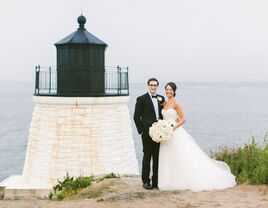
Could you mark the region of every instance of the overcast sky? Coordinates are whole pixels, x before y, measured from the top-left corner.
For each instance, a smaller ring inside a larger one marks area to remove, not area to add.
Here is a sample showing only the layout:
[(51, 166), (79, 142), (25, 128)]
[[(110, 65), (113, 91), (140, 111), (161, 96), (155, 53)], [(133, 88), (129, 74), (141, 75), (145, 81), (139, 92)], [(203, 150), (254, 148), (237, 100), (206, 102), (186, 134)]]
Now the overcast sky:
[(157, 77), (161, 81), (268, 81), (268, 0), (262, 0), (22, 0), (0, 0), (0, 81), (34, 81), (34, 65), (56, 65), (56, 52), (55, 43), (75, 31), (78, 27), (77, 18), (81, 13), (81, 8), (83, 4), (83, 14), (87, 17), (86, 29), (109, 45), (106, 51), (106, 66), (112, 66), (121, 65), (130, 67), (130, 82), (144, 82), (150, 77)]

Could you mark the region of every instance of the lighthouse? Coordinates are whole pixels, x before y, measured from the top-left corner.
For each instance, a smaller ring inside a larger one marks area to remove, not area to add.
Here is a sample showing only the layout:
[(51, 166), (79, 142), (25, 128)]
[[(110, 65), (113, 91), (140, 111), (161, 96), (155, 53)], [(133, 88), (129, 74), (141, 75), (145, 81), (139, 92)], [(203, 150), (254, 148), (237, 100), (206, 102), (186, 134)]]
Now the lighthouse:
[(79, 25), (77, 30), (61, 40), (55, 43), (57, 54), (57, 62), (56, 67), (49, 67), (35, 66), (35, 86), (33, 99), (34, 105), (34, 111), (32, 117), (24, 166), (22, 175), (13, 175), (0, 183), (3, 191), (3, 198), (8, 199), (22, 198), (26, 195), (30, 196), (45, 197), (57, 181), (68, 174), (72, 176), (82, 176), (99, 175), (111, 173), (139, 175), (138, 164), (135, 151), (129, 110), (127, 105), (129, 101), (128, 67), (115, 67), (105, 68), (105, 52), (107, 44), (88, 32), (85, 27), (86, 19), (82, 14), (77, 20)]

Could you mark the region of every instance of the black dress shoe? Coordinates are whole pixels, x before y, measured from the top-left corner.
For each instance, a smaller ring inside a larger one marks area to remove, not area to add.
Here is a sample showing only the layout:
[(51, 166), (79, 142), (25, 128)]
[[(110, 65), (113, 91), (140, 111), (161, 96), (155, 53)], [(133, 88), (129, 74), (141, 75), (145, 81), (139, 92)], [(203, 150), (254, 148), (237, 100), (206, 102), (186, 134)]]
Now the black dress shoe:
[(152, 185), (149, 183), (144, 183), (143, 186), (144, 188), (149, 190), (153, 189)]
[(159, 189), (157, 185), (153, 185), (152, 188), (155, 189)]

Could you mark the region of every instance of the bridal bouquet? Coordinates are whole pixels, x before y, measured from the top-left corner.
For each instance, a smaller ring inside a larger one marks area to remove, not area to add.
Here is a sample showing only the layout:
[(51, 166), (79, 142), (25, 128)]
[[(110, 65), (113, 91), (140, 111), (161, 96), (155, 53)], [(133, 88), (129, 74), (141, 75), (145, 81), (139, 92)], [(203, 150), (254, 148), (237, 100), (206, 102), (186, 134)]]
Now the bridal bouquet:
[(173, 127), (168, 121), (164, 120), (158, 120), (158, 122), (153, 123), (151, 127), (149, 129), (149, 135), (151, 136), (152, 140), (158, 143), (163, 143), (167, 142), (170, 138), (173, 132)]

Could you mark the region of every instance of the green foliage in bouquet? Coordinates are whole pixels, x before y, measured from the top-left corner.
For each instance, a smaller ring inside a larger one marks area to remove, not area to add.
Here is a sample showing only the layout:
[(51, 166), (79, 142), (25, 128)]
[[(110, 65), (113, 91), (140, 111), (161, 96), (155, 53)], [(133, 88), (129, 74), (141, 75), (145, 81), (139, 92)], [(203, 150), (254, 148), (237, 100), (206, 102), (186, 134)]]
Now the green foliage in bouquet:
[(261, 184), (268, 184), (268, 133), (266, 133), (264, 137), (263, 144), (259, 144), (253, 136), (249, 144), (246, 144), (242, 147), (235, 148), (225, 147), (220, 147), (218, 150), (210, 152), (211, 157), (217, 160), (223, 161), (227, 163), (230, 167), (232, 173), (236, 176), (236, 180), (238, 183)]

